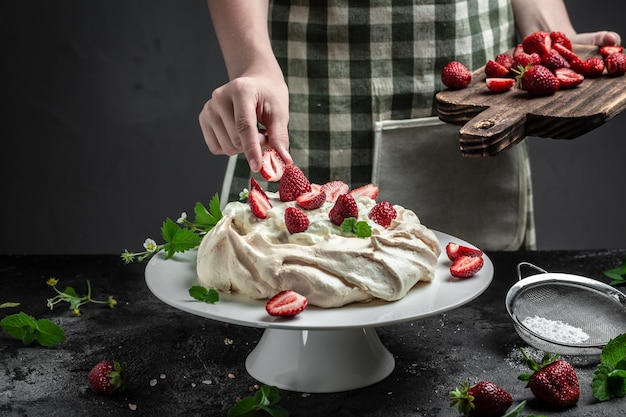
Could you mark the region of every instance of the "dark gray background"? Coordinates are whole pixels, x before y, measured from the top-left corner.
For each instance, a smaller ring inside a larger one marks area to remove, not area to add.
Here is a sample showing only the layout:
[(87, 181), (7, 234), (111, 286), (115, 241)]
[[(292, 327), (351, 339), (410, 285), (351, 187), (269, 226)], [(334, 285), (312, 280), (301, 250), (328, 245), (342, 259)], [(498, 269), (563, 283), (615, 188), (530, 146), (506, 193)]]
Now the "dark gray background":
[[(124, 249), (139, 250), (146, 236), (159, 240), (160, 225), (167, 216), (176, 219), (182, 210), (191, 212), (196, 201), (206, 202), (220, 189), (226, 158), (211, 155), (203, 140), (196, 117), (212, 90), (226, 81), (224, 66), (204, 1), (142, 0), (39, 1), (17, 0), (0, 3), (0, 30), (2, 42), (2, 101), (0, 129), (3, 145), (0, 169), (2, 185), (0, 253), (120, 253)], [(626, 229), (623, 203), (626, 153), (625, 116), (621, 115), (593, 132), (572, 141), (529, 138), (531, 147), (539, 249), (600, 248), (626, 248)], [(623, 1), (566, 1), (577, 30), (612, 29), (626, 37)]]

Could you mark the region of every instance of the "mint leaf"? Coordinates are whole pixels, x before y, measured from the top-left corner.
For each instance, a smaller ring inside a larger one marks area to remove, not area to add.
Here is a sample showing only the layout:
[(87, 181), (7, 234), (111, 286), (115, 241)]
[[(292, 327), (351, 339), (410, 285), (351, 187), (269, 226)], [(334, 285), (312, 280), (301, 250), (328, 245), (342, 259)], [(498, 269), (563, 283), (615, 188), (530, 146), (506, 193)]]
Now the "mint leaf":
[(342, 230), (346, 233), (351, 233), (356, 235), (357, 237), (364, 238), (371, 236), (371, 226), (367, 222), (363, 221), (358, 221), (355, 217), (345, 218), (341, 225)]
[(193, 298), (197, 300), (205, 302), (211, 304), (213, 304), (219, 301), (219, 293), (214, 289), (208, 289), (202, 286), (194, 286), (189, 289), (189, 295)]
[(38, 320), (22, 312), (8, 316), (0, 321), (0, 327), (11, 336), (22, 341), (24, 344), (29, 345), (36, 340), (41, 346), (53, 346), (61, 343), (66, 340), (65, 334), (62, 328), (49, 320), (43, 319)]
[(600, 356), (601, 362), (593, 373), (592, 382), (592, 392), (595, 398), (601, 401), (606, 401), (613, 398), (626, 396), (626, 334), (622, 334), (611, 340), (607, 344), (603, 349)]
[(626, 359), (626, 334), (622, 334), (609, 341), (602, 351), (600, 357), (602, 363), (610, 363), (614, 368), (622, 360)]
[(265, 415), (259, 412), (263, 411), (273, 417), (288, 417), (288, 412), (283, 408), (277, 404), (280, 399), (279, 391), (276, 387), (264, 385), (256, 393), (253, 397), (246, 397), (237, 402), (228, 412), (228, 417), (253, 416), (258, 416)]
[(39, 319), (37, 322), (37, 326), (36, 337), (40, 345), (45, 346), (53, 346), (61, 343), (65, 341), (66, 337), (64, 332), (62, 328), (56, 324), (48, 320), (44, 319)]
[(619, 285), (626, 284), (626, 258), (624, 258), (620, 267), (608, 270), (603, 272), (605, 276), (611, 279), (610, 285)]

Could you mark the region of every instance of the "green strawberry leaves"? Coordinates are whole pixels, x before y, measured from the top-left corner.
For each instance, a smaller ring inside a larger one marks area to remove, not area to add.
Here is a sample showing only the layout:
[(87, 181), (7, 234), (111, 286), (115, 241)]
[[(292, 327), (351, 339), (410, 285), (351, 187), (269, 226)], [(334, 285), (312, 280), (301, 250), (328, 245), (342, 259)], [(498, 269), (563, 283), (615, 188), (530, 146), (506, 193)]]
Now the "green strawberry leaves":
[(626, 258), (624, 258), (620, 266), (603, 272), (605, 276), (611, 279), (610, 285), (614, 286), (626, 284)]

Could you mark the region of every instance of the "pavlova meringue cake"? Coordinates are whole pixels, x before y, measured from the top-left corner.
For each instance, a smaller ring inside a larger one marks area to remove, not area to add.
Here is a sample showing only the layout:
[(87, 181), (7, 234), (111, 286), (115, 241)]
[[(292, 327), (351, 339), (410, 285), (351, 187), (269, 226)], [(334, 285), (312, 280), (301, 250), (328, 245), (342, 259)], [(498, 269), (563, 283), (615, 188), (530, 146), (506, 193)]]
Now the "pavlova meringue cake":
[[(249, 195), (249, 202), (230, 202), (225, 207), (220, 222), (205, 235), (198, 249), (197, 262), (197, 273), (202, 286), (228, 293), (239, 293), (254, 299), (267, 299), (284, 290), (293, 290), (305, 296), (309, 304), (325, 308), (338, 307), (355, 302), (363, 302), (378, 299), (391, 302), (403, 298), (417, 282), (429, 282), (434, 279), (435, 269), (441, 249), (436, 235), (421, 223), (414, 212), (401, 206), (385, 203), (394, 213), (394, 217), (378, 223), (374, 208), (380, 204), (375, 201), (377, 187), (374, 193), (344, 190), (355, 204), (354, 219), (368, 224), (372, 234), (363, 238), (351, 230), (345, 231), (339, 222), (331, 221), (333, 209), (340, 199), (330, 191), (326, 193), (321, 206), (312, 208), (298, 200), (282, 201), (287, 193), (281, 183), (278, 193), (264, 192)], [(307, 179), (303, 191), (295, 194), (309, 196), (324, 191), (324, 186), (309, 185)], [(285, 214), (289, 207), (297, 207), (299, 216), (296, 221)], [(293, 221), (306, 223), (294, 233)]]

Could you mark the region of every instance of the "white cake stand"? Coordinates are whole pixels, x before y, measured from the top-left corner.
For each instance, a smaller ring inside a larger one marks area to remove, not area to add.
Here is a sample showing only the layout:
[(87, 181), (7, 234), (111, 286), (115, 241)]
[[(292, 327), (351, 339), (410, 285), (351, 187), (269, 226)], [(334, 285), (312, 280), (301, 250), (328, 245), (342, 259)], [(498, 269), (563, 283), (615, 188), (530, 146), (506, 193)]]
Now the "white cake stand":
[(198, 285), (195, 252), (179, 254), (166, 261), (159, 253), (148, 262), (145, 272), (147, 286), (156, 297), (175, 308), (203, 317), (234, 324), (265, 329), (262, 337), (245, 362), (249, 374), (261, 383), (292, 391), (314, 393), (327, 393), (345, 391), (369, 386), (384, 379), (393, 371), (395, 364), (394, 358), (381, 342), (376, 332), (376, 327), (418, 319), (442, 313), (459, 307), (473, 300), (485, 291), (491, 282), (494, 271), (492, 261), (484, 255), (484, 267), (474, 276), (465, 280), (452, 279), (449, 272), (450, 263), (445, 253), (445, 246), (449, 241), (472, 246), (467, 242), (440, 232), (436, 232), (442, 248), (433, 283), (417, 285), (401, 300), (392, 303), (384, 302), (357, 303), (339, 308), (325, 309), (310, 306), (298, 316), (288, 319), (269, 316), (265, 310), (265, 300), (252, 300), (236, 295), (220, 294), (220, 301), (214, 305), (200, 302), (190, 297), (188, 291), (191, 286)]

